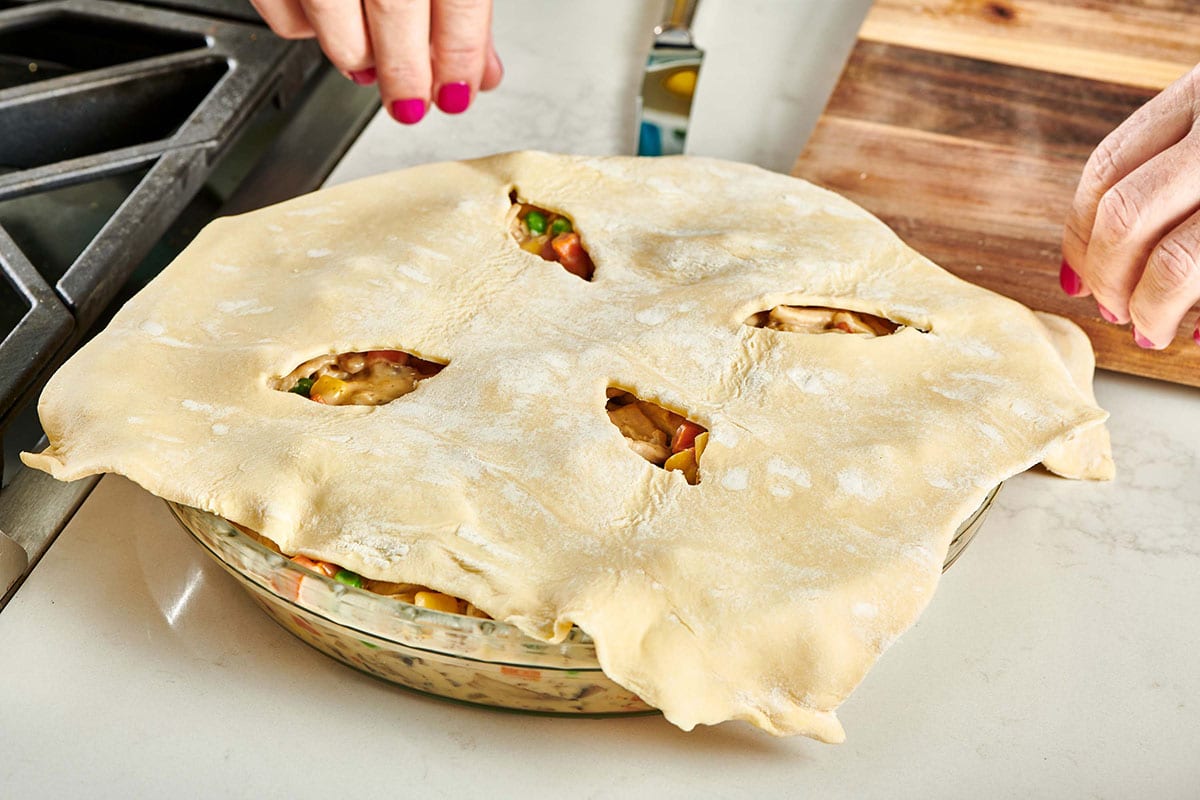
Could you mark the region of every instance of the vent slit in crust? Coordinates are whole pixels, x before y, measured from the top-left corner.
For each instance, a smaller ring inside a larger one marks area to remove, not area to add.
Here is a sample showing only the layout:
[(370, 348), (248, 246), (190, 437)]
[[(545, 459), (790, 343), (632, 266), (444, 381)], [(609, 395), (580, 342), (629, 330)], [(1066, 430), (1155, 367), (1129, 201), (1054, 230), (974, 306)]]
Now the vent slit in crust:
[(372, 350), (319, 356), (305, 362), (275, 382), (275, 390), (298, 394), (316, 402), (328, 405), (382, 405), (393, 401), (415, 390), (420, 382), (439, 373), (446, 364), (426, 360), (402, 350)]
[(512, 204), (508, 218), (509, 231), (520, 248), (549, 261), (561, 264), (566, 271), (587, 281), (592, 281), (595, 267), (571, 219), (566, 215), (520, 200), (515, 188), (508, 196)]
[(758, 312), (747, 319), (744, 324), (748, 326), (794, 333), (816, 334), (833, 333), (855, 334), (874, 337), (891, 335), (904, 326), (889, 319), (862, 312), (818, 306), (779, 305), (765, 311)]
[(620, 387), (610, 386), (607, 391), (606, 410), (611, 422), (619, 429), (630, 449), (654, 465), (669, 471), (681, 471), (689, 484), (694, 485), (700, 482), (699, 463), (709, 436), (707, 429), (684, 416), (642, 399)]

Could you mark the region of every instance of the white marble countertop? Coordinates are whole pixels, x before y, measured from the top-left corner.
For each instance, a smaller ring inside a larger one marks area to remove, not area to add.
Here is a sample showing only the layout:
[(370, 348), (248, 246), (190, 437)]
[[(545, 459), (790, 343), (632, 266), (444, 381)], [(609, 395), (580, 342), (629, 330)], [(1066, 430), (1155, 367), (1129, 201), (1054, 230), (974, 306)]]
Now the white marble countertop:
[[(162, 503), (121, 478), (106, 477), (0, 617), (0, 797), (311, 796), (346, 793), (430, 798), (575, 796), (592, 798), (793, 797), (1196, 797), (1200, 786), (1200, 534), (1200, 391), (1104, 373), (1096, 380), (1099, 403), (1109, 410), (1119, 477), (1109, 484), (1075, 483), (1034, 471), (1009, 480), (979, 535), (945, 577), (927, 614), (888, 651), (840, 711), (849, 741), (834, 747), (801, 738), (775, 739), (738, 723), (682, 733), (658, 717), (586, 720), (508, 714), (440, 702), (367, 678), (313, 651), (276, 626), (177, 526)], [(333, 177), (336, 181), (411, 163), (525, 147), (600, 153), (627, 151), (632, 129), (632, 97), (648, 15), (640, 3), (587, 4), (569, 14), (589, 45), (558, 53), (522, 47), (523, 16), (542, 4), (524, 0), (497, 9), (497, 42), (509, 68), (507, 86), (459, 120), (434, 117), (413, 130), (377, 118)], [(733, 133), (706, 152), (777, 164), (796, 155), (741, 146)], [(792, 109), (765, 140), (801, 144), (811, 109)], [(700, 30), (745, 33), (712, 1)], [(746, 13), (776, 14), (784, 0), (745, 3)], [(714, 33), (700, 41), (714, 54), (722, 40)]]

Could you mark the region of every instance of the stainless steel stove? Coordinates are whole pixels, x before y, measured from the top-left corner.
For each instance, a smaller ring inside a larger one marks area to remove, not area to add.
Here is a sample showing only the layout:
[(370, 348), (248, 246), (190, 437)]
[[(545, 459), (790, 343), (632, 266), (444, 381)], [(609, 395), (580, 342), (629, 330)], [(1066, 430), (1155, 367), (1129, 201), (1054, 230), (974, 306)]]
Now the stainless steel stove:
[(5, 456), (0, 502), (0, 530), (19, 545), (24, 556), (0, 537), (0, 609), (95, 483), (89, 479), (64, 486), (18, 466), (16, 451), (37, 448), (40, 435), (32, 403), (49, 376), (115, 309), (149, 280), (214, 216), (248, 210), (317, 188), (378, 105), (374, 90), (356, 87), (327, 65), (314, 42), (288, 42), (272, 35), (245, 0), (163, 0), (152, 5), (94, 0), (0, 1), (0, 430)]

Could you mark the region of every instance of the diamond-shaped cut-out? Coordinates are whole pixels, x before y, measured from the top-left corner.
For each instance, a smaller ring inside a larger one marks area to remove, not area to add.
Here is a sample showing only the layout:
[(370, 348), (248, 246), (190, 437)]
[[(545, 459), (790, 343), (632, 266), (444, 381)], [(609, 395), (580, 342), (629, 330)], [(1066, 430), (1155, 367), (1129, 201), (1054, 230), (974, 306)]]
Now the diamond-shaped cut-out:
[(894, 334), (902, 325), (889, 319), (868, 313), (817, 306), (806, 307), (789, 305), (780, 305), (753, 315), (745, 321), (748, 326), (793, 333), (806, 333), (810, 334), (833, 333), (859, 334), (873, 337)]
[(623, 436), (631, 450), (649, 462), (668, 471), (680, 471), (690, 485), (699, 483), (699, 460), (707, 443), (708, 433), (704, 427), (682, 415), (616, 387), (610, 387), (607, 391), (606, 410), (610, 420)]
[(324, 405), (384, 405), (414, 391), (420, 382), (439, 373), (446, 364), (423, 359), (403, 350), (380, 349), (367, 351), (324, 355), (308, 360), (275, 382), (275, 388), (281, 391), (297, 394)]
[(569, 216), (520, 200), (515, 189), (509, 196), (513, 206), (509, 213), (508, 227), (513, 237), (522, 250), (538, 255), (545, 260), (559, 263), (570, 273), (588, 281), (592, 280), (595, 266)]

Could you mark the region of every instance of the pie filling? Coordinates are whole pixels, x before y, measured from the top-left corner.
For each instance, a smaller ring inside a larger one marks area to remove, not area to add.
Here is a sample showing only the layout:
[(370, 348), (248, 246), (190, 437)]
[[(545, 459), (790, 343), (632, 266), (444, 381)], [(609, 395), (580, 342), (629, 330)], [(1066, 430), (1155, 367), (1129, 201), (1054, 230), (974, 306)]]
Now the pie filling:
[[(444, 366), (397, 349), (323, 355), (306, 361), (277, 382), (276, 389), (297, 394), (327, 405), (383, 405), (413, 391), (421, 380), (437, 374)], [(653, 464), (669, 471), (680, 471), (691, 486), (699, 482), (698, 464), (709, 437), (707, 429), (679, 414), (642, 399), (624, 389), (609, 387), (606, 408), (610, 420), (620, 431), (631, 449)], [(369, 579), (333, 563), (292, 554), (292, 562), (345, 584), (362, 588), (425, 608), (486, 618), (487, 614), (466, 601), (416, 584), (394, 583)], [(283, 553), (274, 542), (252, 530), (237, 525), (242, 531), (275, 552)]]
[(588, 281), (592, 280), (594, 265), (571, 221), (567, 216), (519, 200), (515, 191), (509, 194), (512, 204), (509, 219), (509, 229), (514, 239), (523, 250), (538, 255), (545, 260), (559, 263), (570, 273)]
[[(303, 555), (294, 555), (289, 557), (293, 563), (341, 583), (363, 589), (421, 607), (449, 613), (455, 613), (474, 617), (490, 619), (490, 616), (466, 601), (418, 584), (398, 583), (369, 579), (330, 562), (313, 559)], [(272, 551), (286, 556), (273, 541), (246, 527), (234, 524), (238, 529)]]
[(619, 429), (631, 449), (653, 464), (669, 471), (680, 470), (689, 484), (694, 485), (699, 482), (698, 463), (707, 443), (709, 435), (707, 429), (681, 415), (639, 398), (627, 391), (616, 387), (608, 387), (606, 408), (610, 421)]
[(330, 405), (380, 405), (388, 403), (414, 390), (420, 381), (437, 374), (446, 365), (429, 361), (399, 350), (375, 350), (371, 351), (322, 355), (305, 362), (277, 382), (276, 389), (301, 395), (319, 403)]
[(757, 313), (748, 318), (744, 324), (756, 327), (788, 332), (813, 334), (832, 333), (864, 334), (872, 337), (889, 335), (896, 332), (902, 326), (888, 319), (861, 312), (815, 306), (809, 307), (781, 305), (768, 310)]
[[(277, 390), (298, 394), (316, 402), (331, 405), (383, 405), (415, 390), (420, 381), (437, 374), (446, 365), (422, 359), (403, 350), (375, 350), (318, 356), (303, 363), (276, 383)], [(425, 608), (483, 618), (491, 617), (466, 601), (417, 584), (397, 583), (369, 579), (333, 563), (299, 555), (291, 555), (292, 562), (337, 581)], [(237, 525), (238, 529), (273, 551), (284, 555), (275, 542), (250, 529)]]

